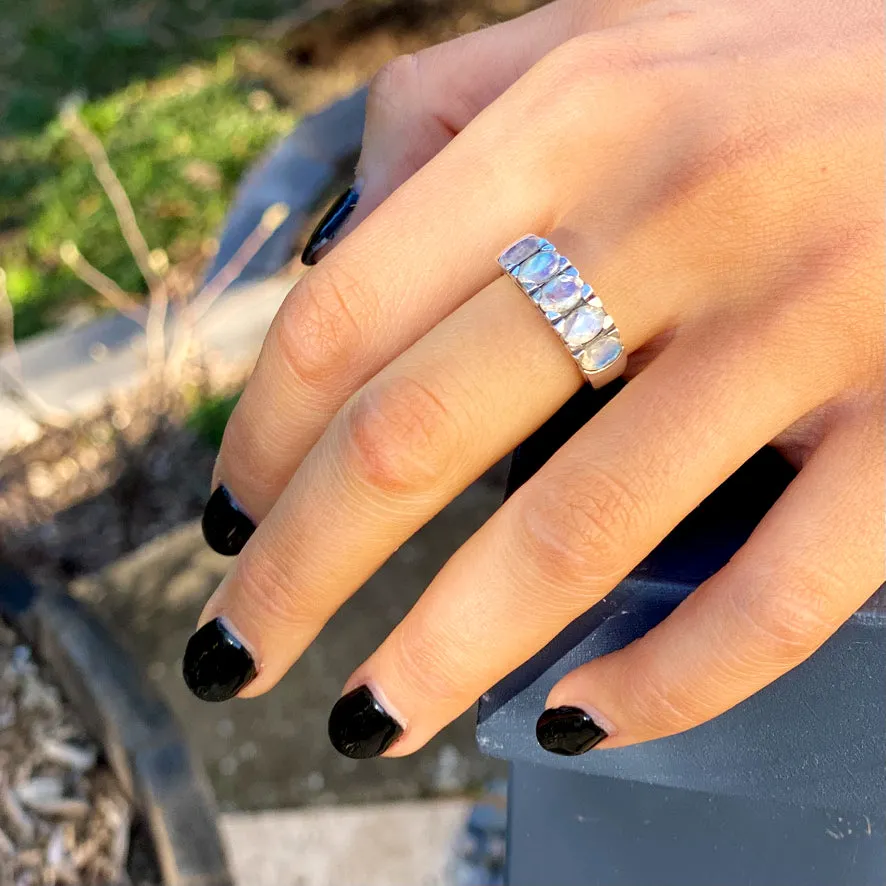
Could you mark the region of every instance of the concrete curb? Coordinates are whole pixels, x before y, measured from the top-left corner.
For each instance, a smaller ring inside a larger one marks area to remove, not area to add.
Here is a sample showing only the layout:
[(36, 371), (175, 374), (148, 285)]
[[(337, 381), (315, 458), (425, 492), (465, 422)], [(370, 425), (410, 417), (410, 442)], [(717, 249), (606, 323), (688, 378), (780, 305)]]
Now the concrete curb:
[(221, 824), (238, 886), (479, 886), (479, 881), (466, 883), (453, 863), (471, 808), (470, 800), (418, 801), (348, 807), (334, 807), (249, 814), (240, 813), (224, 815)]

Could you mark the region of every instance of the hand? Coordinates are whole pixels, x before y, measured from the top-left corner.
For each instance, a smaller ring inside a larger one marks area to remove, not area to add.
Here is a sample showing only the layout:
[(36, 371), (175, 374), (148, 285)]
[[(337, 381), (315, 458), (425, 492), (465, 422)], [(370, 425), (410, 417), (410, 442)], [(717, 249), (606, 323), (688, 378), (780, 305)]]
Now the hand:
[(556, 411), (584, 382), (572, 358), (529, 300), (499, 273), (494, 259), (507, 244), (530, 230), (548, 237), (593, 285), (617, 323), (628, 354), (630, 382), (453, 556), (402, 623), (350, 679), (329, 723), (335, 746), (351, 756), (410, 754), (607, 593), (690, 511), (761, 447), (772, 441), (801, 470), (734, 559), (641, 640), (575, 670), (552, 689), (538, 732), (542, 745), (559, 754), (618, 747), (680, 732), (724, 712), (810, 656), (884, 581), (883, 106), (883, 10), (875, 0), (720, 0), (664, 2), (561, 0), (521, 19), (394, 62), (373, 83), (357, 210), (331, 248), (326, 225), (322, 260), (296, 285), (273, 324), (254, 374), (226, 431), (204, 526), (216, 547), (241, 555), (206, 607), (185, 658), (186, 677), (195, 693), (209, 699), (259, 695), (274, 686), (340, 605), (415, 531)]

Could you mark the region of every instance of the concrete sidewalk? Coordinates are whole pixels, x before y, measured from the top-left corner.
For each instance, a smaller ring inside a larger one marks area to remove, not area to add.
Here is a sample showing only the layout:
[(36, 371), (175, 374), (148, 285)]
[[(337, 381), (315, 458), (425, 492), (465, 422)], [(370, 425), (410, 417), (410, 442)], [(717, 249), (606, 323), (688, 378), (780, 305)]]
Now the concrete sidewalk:
[(238, 886), (463, 886), (480, 886), (465, 883), (456, 866), (458, 845), (473, 805), (469, 800), (457, 799), (355, 806), (306, 808), (302, 810), (226, 814), (220, 824)]
[[(83, 327), (49, 333), (25, 342), (19, 349), (23, 377), (29, 390), (52, 407), (77, 415), (87, 414), (104, 403), (110, 394), (132, 389), (144, 376), (144, 331), (132, 320), (121, 315), (109, 314)], [(197, 328), (199, 339), (209, 354), (221, 357), (231, 364), (250, 363), (257, 354), (271, 321), (294, 282), (294, 277), (282, 277), (230, 290), (216, 303)], [(0, 397), (0, 454), (20, 442), (35, 438), (38, 427), (14, 405)], [(0, 356), (0, 366), (15, 374), (13, 356)]]

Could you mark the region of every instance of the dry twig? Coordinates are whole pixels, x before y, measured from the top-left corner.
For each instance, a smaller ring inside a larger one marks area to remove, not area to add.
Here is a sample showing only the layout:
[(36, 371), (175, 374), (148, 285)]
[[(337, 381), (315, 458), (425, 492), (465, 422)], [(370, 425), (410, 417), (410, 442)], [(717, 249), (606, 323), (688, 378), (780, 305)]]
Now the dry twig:
[(275, 203), (264, 212), (259, 223), (231, 258), (203, 288), (194, 298), (190, 306), (190, 322), (197, 324), (217, 299), (230, 287), (260, 250), (287, 219), (291, 213), (289, 207), (283, 203)]
[(107, 276), (90, 264), (82, 255), (78, 247), (71, 241), (67, 241), (60, 246), (59, 254), (61, 259), (78, 278), (106, 300), (111, 306), (122, 314), (132, 319), (144, 328), (146, 324), (146, 313), (145, 308)]
[(232, 257), (180, 312), (176, 328), (176, 336), (170, 351), (167, 367), (167, 382), (175, 385), (188, 356), (196, 326), (219, 297), (223, 295), (288, 217), (291, 211), (286, 204), (278, 203), (268, 208), (264, 213), (258, 225), (246, 239)]
[(152, 266), (150, 249), (139, 226), (130, 200), (126, 191), (112, 167), (102, 142), (85, 123), (78, 112), (76, 105), (72, 101), (62, 110), (61, 119), (64, 126), (86, 153), (101, 185), (112, 205), (120, 225), (121, 231), (144, 278), (150, 287), (164, 288), (162, 278), (157, 275)]
[[(71, 102), (62, 112), (62, 123), (89, 158), (98, 181), (113, 207), (125, 240), (149, 287), (150, 303), (147, 309), (113, 280), (90, 263), (71, 240), (63, 243), (59, 251), (60, 257), (76, 276), (106, 301), (113, 309), (137, 322), (144, 329), (148, 358), (148, 377), (156, 400), (154, 408), (158, 416), (163, 415), (175, 404), (185, 367), (191, 355), (196, 327), (219, 297), (235, 282), (249, 263), (288, 218), (291, 210), (283, 203), (275, 204), (266, 210), (257, 226), (232, 257), (200, 291), (191, 296), (176, 278), (177, 269), (171, 268), (165, 251), (159, 249), (151, 251), (137, 221), (131, 202), (100, 141), (83, 120)], [(42, 425), (60, 426), (63, 413), (53, 410), (26, 387), (20, 377), (0, 366), (0, 391)], [(0, 279), (0, 335), (6, 330), (10, 349), (18, 366), (13, 334), (13, 310)], [(166, 321), (171, 292), (182, 304), (176, 315), (174, 338), (167, 350)]]
[(5, 341), (0, 339), (0, 356), (7, 350), (12, 369), (0, 364), (0, 392), (16, 405), (30, 418), (38, 424), (55, 428), (62, 427), (65, 423), (66, 413), (51, 406), (26, 386), (22, 377), (20, 356), (14, 340), (14, 310), (6, 286), (6, 275), (4, 270), (0, 267), (0, 312), (4, 316)]
[(152, 252), (139, 226), (129, 196), (112, 167), (102, 142), (83, 121), (75, 104), (70, 102), (62, 111), (61, 119), (64, 126), (85, 152), (91, 163), (96, 176), (111, 203), (119, 223), (122, 234), (139, 269), (148, 286), (150, 297), (150, 306), (146, 323), (146, 335), (149, 359), (154, 369), (163, 363), (165, 351), (165, 324), (169, 298), (162, 271), (158, 271), (156, 254)]

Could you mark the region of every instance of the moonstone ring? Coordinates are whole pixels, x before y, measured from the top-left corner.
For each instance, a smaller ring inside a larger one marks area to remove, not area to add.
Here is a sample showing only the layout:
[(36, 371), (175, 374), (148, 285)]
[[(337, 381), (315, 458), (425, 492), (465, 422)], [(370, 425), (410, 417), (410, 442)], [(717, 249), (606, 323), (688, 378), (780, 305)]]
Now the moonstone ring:
[(588, 381), (597, 388), (620, 376), (626, 367), (627, 359), (618, 329), (589, 284), (582, 280), (578, 272), (564, 256), (560, 255), (548, 240), (534, 235), (526, 235), (507, 248), (498, 258), (498, 262), (507, 274), (535, 304), (558, 334)]

